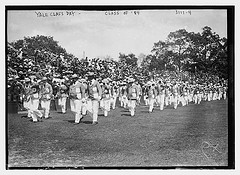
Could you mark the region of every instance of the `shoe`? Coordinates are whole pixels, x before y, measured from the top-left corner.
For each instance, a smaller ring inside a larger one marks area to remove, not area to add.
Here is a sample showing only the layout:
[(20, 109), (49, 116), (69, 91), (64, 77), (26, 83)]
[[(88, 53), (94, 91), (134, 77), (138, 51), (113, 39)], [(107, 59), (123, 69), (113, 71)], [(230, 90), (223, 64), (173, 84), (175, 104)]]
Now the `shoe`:
[(74, 125), (78, 125), (80, 123), (74, 123)]
[(21, 116), (21, 118), (30, 118), (32, 117), (25, 116)]
[(44, 119), (49, 119), (53, 117), (48, 117)]
[(99, 123), (96, 121), (91, 124), (96, 125)]
[(79, 123), (82, 121), (83, 117), (79, 120)]

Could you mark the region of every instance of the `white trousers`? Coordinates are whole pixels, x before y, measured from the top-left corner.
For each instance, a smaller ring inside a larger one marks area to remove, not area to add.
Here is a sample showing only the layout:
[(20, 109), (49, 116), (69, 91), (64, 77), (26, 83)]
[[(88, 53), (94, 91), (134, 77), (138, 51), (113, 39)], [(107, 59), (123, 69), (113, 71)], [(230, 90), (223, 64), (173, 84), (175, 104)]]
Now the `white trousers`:
[(211, 92), (210, 91), (209, 96), (210, 101), (214, 100), (213, 99), (213, 93)]
[(110, 105), (112, 106), (112, 109), (115, 109), (116, 105), (117, 96), (113, 96), (110, 101)]
[(224, 91), (223, 95), (223, 99), (226, 100), (227, 95)]
[(218, 98), (218, 93), (216, 91), (213, 95), (213, 100), (217, 100)]
[(58, 99), (58, 103), (60, 107), (61, 105), (61, 109), (62, 113), (65, 113), (66, 111), (66, 103), (67, 97), (62, 97)]
[(177, 110), (178, 102), (178, 94), (176, 92), (172, 97), (172, 102), (175, 110), (176, 108)]
[(102, 108), (104, 112), (104, 116), (106, 117), (107, 116), (109, 111), (110, 111), (110, 107), (111, 101), (110, 99), (103, 99), (101, 103), (102, 103)]
[(92, 114), (93, 122), (96, 122), (98, 118), (98, 113), (99, 105), (99, 101), (95, 100), (89, 100), (88, 103), (88, 109), (91, 114)]
[(43, 113), (44, 117), (47, 118), (49, 117), (50, 105), (51, 100), (41, 100), (41, 107), (42, 107), (44, 112)]
[(120, 95), (118, 99), (120, 103), (120, 106), (123, 107), (122, 95), (121, 97)]
[(200, 104), (202, 98), (202, 94), (195, 94), (194, 97), (194, 103), (196, 104)]
[(169, 94), (168, 96), (165, 96), (165, 101), (164, 99), (165, 105), (166, 106), (170, 105), (171, 102)]
[(123, 95), (125, 96), (122, 96), (123, 106), (125, 108), (127, 108), (128, 102), (127, 96)]
[(208, 94), (204, 93), (202, 99), (202, 100), (207, 101), (207, 95)]
[(130, 98), (129, 103), (129, 110), (131, 114), (131, 116), (134, 116), (135, 115), (136, 101), (137, 100), (131, 100)]
[(31, 104), (31, 100), (27, 101), (24, 101), (23, 103), (23, 107), (27, 109), (28, 113), (28, 116), (29, 118), (32, 117)]
[(164, 94), (161, 94), (157, 96), (157, 102), (160, 106), (160, 110), (163, 110), (164, 106), (164, 102), (165, 96)]
[(83, 101), (85, 102), (82, 102), (82, 115), (86, 115), (87, 111), (87, 101)]
[(220, 100), (221, 100), (221, 99), (223, 95), (223, 93), (221, 92), (218, 93), (218, 98), (216, 99)]
[(193, 94), (191, 94), (193, 93), (189, 94), (188, 98), (189, 97), (188, 101), (189, 99), (189, 102), (193, 102)]
[(148, 105), (149, 103), (149, 99), (147, 97), (149, 96), (145, 95), (144, 95), (143, 99), (144, 98), (145, 105)]
[(183, 106), (188, 105), (188, 99), (189, 101), (188, 95), (183, 95), (182, 100), (182, 104)]
[(202, 100), (203, 96), (203, 94), (201, 92), (198, 96), (197, 101), (198, 104), (200, 104)]
[(207, 95), (207, 101), (211, 101), (211, 97), (209, 92)]
[(39, 104), (39, 99), (31, 99), (30, 109), (32, 114), (33, 121), (36, 122), (38, 117), (41, 118), (42, 118), (42, 113), (38, 110)]
[(71, 110), (75, 115), (75, 123), (79, 123), (81, 118), (82, 118), (81, 112), (82, 108), (82, 101), (78, 99), (70, 99), (70, 104)]
[(137, 97), (137, 102), (139, 106), (141, 103), (141, 99), (142, 95), (139, 95), (138, 99)]
[(149, 112), (152, 112), (154, 107), (155, 99), (156, 98), (149, 98)]

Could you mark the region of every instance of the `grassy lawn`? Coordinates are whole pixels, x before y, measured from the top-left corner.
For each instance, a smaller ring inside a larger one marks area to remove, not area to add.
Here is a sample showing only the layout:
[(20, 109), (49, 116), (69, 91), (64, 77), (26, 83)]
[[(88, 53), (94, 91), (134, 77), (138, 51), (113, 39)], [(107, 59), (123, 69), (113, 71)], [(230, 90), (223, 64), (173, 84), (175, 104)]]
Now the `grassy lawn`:
[(99, 116), (99, 125), (91, 125), (91, 116), (86, 116), (79, 125), (73, 125), (74, 121), (74, 115), (68, 110), (66, 114), (62, 114), (56, 111), (51, 111), (51, 119), (43, 120), (43, 122), (33, 123), (27, 118), (21, 117), (25, 114), (8, 114), (8, 167), (44, 167), (48, 166), (53, 167), (94, 166), (98, 167), (125, 166), (197, 166), (227, 166), (228, 160), (228, 118), (227, 101), (222, 100), (218, 101), (203, 102), (199, 105), (191, 104), (189, 106), (181, 107), (175, 110), (171, 107), (167, 108), (162, 111), (157, 108), (149, 115), (147, 106), (137, 106), (136, 117), (131, 117), (129, 112), (125, 109), (118, 107), (110, 112), (109, 117), (104, 117), (101, 110)]

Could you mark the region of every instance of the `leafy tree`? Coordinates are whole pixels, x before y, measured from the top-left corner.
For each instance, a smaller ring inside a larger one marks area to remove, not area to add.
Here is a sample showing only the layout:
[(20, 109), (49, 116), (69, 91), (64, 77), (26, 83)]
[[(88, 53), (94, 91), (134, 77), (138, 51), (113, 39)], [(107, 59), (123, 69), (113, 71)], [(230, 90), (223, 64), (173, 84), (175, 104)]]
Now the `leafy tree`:
[(173, 70), (178, 72), (183, 71), (189, 71), (193, 73), (200, 72), (213, 73), (222, 77), (226, 77), (228, 69), (227, 43), (227, 38), (220, 38), (220, 36), (214, 32), (213, 33), (211, 28), (206, 25), (203, 29), (202, 33), (187, 32), (184, 28), (170, 33), (165, 41), (159, 41), (156, 43), (154, 43), (152, 51), (153, 55), (150, 59), (152, 64), (148, 65), (151, 70), (157, 63), (159, 70), (162, 70), (164, 64), (164, 70)]
[(213, 33), (211, 28), (207, 26), (205, 26), (201, 34), (199, 33), (195, 34), (194, 32), (190, 33), (191, 44), (189, 48), (188, 47), (189, 52), (189, 56), (195, 64), (197, 71), (207, 72), (211, 72), (217, 74), (227, 74), (228, 65), (227, 58), (227, 39), (225, 38), (220, 38), (219, 35), (214, 32)]
[(120, 62), (132, 67), (136, 67), (137, 66), (137, 62), (138, 60), (136, 56), (132, 53), (131, 53), (127, 55), (123, 54), (124, 53), (119, 53), (119, 56)]
[(34, 70), (37, 71), (41, 69), (47, 68), (48, 66), (52, 66), (54, 71), (55, 70), (58, 72), (62, 72), (63, 69), (69, 66), (69, 61), (72, 60), (73, 56), (72, 54), (68, 54), (65, 49), (64, 49), (58, 44), (59, 43), (52, 38), (54, 37), (48, 36), (42, 36), (36, 35), (38, 36), (29, 37), (25, 37), (21, 40), (17, 40), (16, 42), (8, 43), (9, 47), (8, 48), (8, 52), (7, 54), (9, 55), (8, 66), (12, 68), (18, 72), (21, 71), (26, 74), (30, 69), (30, 71)]
[(181, 29), (174, 32), (170, 32), (167, 39), (168, 50), (172, 51), (172, 53), (171, 53), (174, 59), (173, 61), (176, 66), (178, 67), (178, 71), (181, 71), (184, 63), (188, 57), (188, 48), (190, 44), (190, 41), (189, 34), (185, 29)]

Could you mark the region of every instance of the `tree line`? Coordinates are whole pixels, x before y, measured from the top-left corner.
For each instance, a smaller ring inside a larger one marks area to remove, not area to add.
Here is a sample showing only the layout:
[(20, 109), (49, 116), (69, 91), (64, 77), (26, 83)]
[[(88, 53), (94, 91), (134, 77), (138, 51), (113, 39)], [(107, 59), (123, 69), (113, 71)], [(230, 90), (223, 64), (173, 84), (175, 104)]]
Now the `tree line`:
[[(186, 71), (192, 73), (208, 73), (215, 74), (220, 77), (227, 78), (228, 76), (228, 46), (226, 37), (221, 38), (217, 33), (213, 32), (211, 28), (207, 26), (205, 26), (200, 33), (189, 32), (184, 29), (181, 29), (174, 32), (170, 32), (165, 41), (160, 40), (154, 44), (150, 55), (141, 55), (142, 59), (141, 65), (139, 66), (145, 70), (154, 71), (170, 71), (181, 72)], [(125, 55), (120, 53), (119, 60), (136, 67), (138, 58), (133, 54)]]
[[(228, 78), (228, 48), (227, 39), (224, 37), (222, 38), (209, 27), (204, 26), (201, 33), (188, 32), (184, 29), (180, 29), (174, 32), (170, 32), (165, 41), (160, 40), (153, 44), (151, 54), (147, 55), (142, 54), (137, 57), (134, 53), (129, 54), (119, 53), (119, 62), (122, 63), (128, 67), (138, 68), (147, 73), (154, 71), (173, 71), (177, 73), (184, 72), (189, 72), (194, 74), (207, 73), (215, 74), (220, 77), (224, 78)], [(55, 72), (61, 73), (65, 69), (72, 67), (72, 71), (75, 72), (79, 71), (76, 66), (80, 64), (84, 66), (85, 59), (80, 59), (69, 53), (63, 48), (50, 36), (37, 35), (32, 37), (24, 37), (24, 39), (8, 43), (7, 48), (7, 61), (8, 71), (23, 72), (27, 72), (30, 68), (33, 72), (35, 67), (43, 69), (51, 66)], [(113, 61), (114, 60), (108, 57), (108, 61)]]

